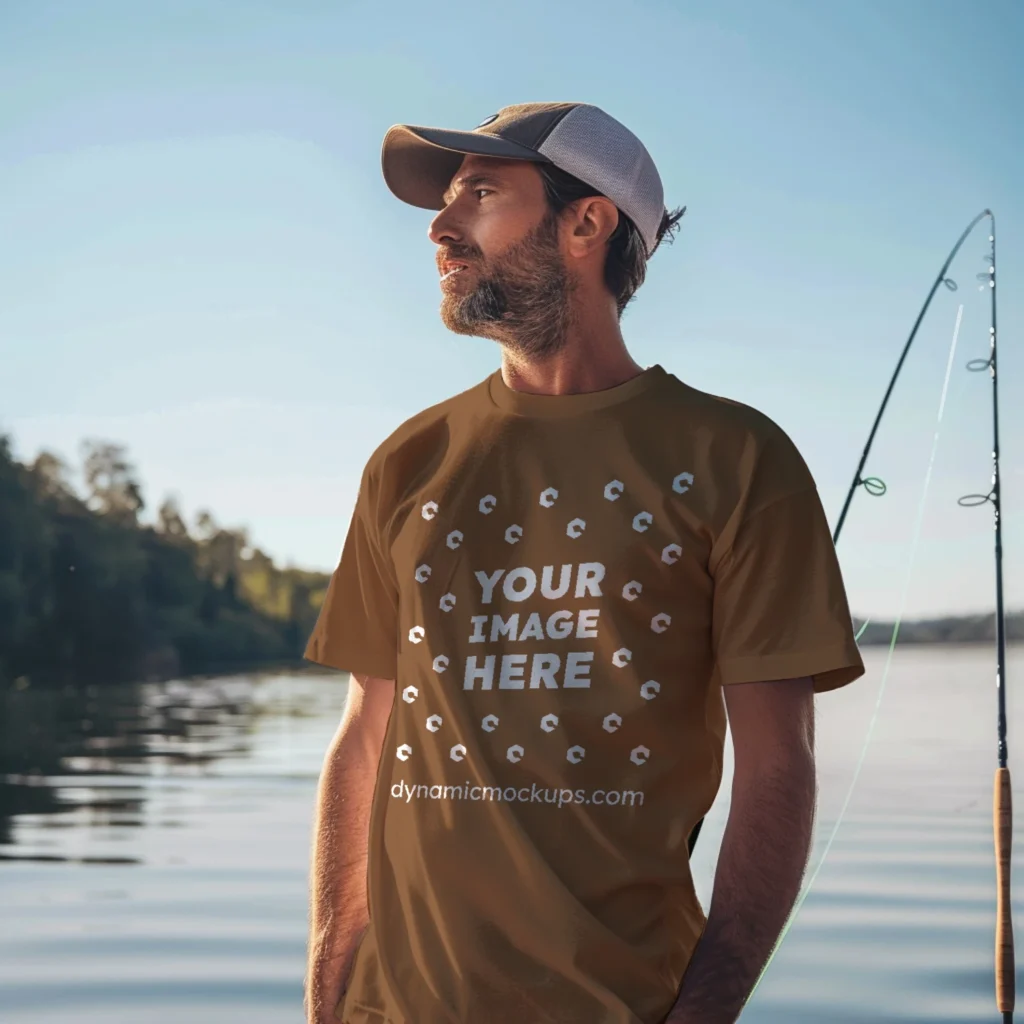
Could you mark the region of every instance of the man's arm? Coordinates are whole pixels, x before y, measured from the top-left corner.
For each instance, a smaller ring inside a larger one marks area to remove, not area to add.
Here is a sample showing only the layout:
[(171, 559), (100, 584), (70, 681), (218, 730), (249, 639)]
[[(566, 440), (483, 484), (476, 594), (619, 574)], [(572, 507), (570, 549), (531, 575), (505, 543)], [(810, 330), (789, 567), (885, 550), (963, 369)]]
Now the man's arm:
[(357, 944), (368, 923), (366, 880), (369, 821), (379, 764), (395, 692), (395, 681), (352, 675), (344, 717), (327, 751), (319, 783), (312, 851), (310, 927), (305, 1003), (308, 1024), (335, 1022), (333, 1011), (341, 996)]
[(732, 684), (723, 687), (733, 741), (735, 767), (730, 810), (719, 857), (706, 927), (684, 976), (677, 1002), (664, 1024), (734, 1024), (780, 934), (797, 897), (809, 856), (815, 811), (814, 712), (812, 680), (805, 678), (772, 682)]

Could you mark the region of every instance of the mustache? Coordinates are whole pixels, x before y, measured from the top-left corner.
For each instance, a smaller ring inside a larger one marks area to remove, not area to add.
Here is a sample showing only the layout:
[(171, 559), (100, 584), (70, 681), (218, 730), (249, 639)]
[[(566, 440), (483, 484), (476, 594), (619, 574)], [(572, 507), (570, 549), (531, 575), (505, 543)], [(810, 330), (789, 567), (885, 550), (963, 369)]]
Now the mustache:
[(443, 249), (439, 249), (436, 254), (436, 262), (439, 269), (446, 262), (453, 261), (462, 261), (466, 262), (481, 261), (483, 256), (481, 251), (471, 246), (448, 246)]

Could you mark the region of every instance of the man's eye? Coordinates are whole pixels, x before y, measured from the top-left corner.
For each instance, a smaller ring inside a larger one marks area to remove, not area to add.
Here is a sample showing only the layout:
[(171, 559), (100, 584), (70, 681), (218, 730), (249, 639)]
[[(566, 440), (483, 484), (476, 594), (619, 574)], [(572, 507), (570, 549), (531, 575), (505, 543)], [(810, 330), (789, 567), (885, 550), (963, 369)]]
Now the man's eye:
[(483, 194), (490, 194), (494, 191), (489, 189), (484, 188), (474, 189), (474, 194), (479, 197)]

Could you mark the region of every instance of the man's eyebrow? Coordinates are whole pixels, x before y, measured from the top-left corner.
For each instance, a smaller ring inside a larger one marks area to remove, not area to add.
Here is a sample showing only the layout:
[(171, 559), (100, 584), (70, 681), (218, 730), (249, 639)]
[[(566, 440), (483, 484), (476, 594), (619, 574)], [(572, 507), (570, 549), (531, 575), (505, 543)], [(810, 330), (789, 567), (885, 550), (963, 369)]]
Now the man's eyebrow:
[(456, 179), (443, 194), (442, 199), (446, 206), (454, 200), (457, 190), (456, 186), (460, 186), (464, 189), (471, 189), (477, 187), (482, 184), (493, 185), (499, 184), (498, 179), (489, 174), (480, 173)]

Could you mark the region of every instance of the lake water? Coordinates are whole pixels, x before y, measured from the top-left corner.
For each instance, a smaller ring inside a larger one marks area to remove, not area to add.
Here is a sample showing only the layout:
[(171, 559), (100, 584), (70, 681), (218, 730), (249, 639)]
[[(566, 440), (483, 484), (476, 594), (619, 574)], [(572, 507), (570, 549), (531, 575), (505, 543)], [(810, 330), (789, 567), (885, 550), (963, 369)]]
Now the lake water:
[[(0, 1016), (4, 1024), (225, 1024), (301, 1024), (311, 826), (318, 769), (345, 702), (345, 676), (299, 673), (100, 689), (74, 695), (17, 690), (0, 697)], [(991, 813), (996, 721), (994, 654), (990, 647), (899, 649), (892, 661), (870, 743), (849, 806), (808, 896), (742, 1019), (745, 1024), (859, 1024), (869, 1022), (997, 1022), (993, 983), (995, 884)], [(815, 872), (850, 784), (878, 698), (887, 652), (872, 647), (865, 679), (818, 700), (819, 819), (810, 871)], [(724, 782), (693, 857), (698, 890), (707, 907), (716, 856), (728, 808), (731, 755)], [(1014, 780), (1022, 778), (1024, 736), (1014, 685), (1024, 686), (1024, 647), (1009, 651), (1009, 740)], [(1014, 850), (1015, 924), (1023, 930), (1024, 850)]]

